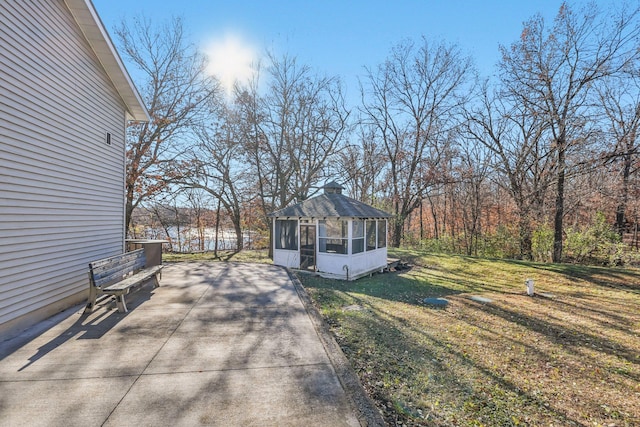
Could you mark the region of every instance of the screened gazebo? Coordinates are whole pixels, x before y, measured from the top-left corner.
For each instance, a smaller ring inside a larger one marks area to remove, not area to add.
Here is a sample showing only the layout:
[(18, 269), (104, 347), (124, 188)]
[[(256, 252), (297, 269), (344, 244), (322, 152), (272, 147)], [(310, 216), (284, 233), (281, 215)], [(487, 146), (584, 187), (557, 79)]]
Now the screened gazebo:
[(322, 276), (350, 280), (384, 269), (387, 264), (387, 219), (391, 216), (385, 212), (346, 196), (342, 194), (343, 187), (333, 181), (324, 186), (324, 193), (294, 205), (269, 214), (272, 219), (273, 243), (273, 263), (290, 268), (315, 271)]

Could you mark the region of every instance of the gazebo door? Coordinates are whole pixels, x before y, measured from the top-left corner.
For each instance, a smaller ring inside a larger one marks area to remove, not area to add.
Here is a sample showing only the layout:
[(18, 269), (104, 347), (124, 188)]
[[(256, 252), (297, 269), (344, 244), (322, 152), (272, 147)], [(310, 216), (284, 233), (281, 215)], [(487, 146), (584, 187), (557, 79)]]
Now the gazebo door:
[(312, 225), (300, 224), (300, 269), (308, 269), (315, 270), (316, 248), (316, 226)]

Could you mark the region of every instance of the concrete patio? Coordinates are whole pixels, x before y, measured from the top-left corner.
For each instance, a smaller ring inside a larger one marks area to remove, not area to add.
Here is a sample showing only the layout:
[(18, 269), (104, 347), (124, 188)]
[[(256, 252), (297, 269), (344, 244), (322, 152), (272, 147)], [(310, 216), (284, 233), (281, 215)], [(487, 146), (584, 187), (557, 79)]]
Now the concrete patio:
[(17, 337), (0, 343), (0, 424), (6, 426), (185, 426), (208, 425), (244, 426), (341, 426), (382, 425), (381, 418), (362, 390), (341, 353), (319, 323), (317, 313), (308, 305), (308, 297), (282, 268), (268, 265), (223, 263), (178, 263), (165, 266), (160, 288), (144, 287), (138, 292), (127, 296), (128, 313), (117, 313), (114, 302), (104, 301), (89, 315), (82, 315), (83, 307), (76, 307), (39, 324)]

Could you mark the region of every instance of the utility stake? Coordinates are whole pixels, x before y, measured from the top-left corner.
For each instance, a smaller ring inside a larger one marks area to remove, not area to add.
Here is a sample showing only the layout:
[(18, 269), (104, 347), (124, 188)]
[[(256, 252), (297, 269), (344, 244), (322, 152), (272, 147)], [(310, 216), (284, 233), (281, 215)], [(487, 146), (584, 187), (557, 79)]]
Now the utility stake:
[(526, 289), (528, 297), (529, 296), (534, 296), (534, 283), (533, 279), (526, 279), (525, 283), (527, 290)]

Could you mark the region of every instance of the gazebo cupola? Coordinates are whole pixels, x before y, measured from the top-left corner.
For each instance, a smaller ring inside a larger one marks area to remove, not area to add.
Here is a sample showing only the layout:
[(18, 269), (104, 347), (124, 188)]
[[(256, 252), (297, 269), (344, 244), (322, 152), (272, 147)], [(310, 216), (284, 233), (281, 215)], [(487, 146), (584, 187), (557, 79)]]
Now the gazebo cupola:
[(341, 194), (344, 189), (341, 185), (337, 184), (334, 180), (330, 182), (325, 184), (323, 188), (325, 194)]
[(387, 219), (391, 216), (383, 211), (341, 194), (344, 187), (332, 180), (324, 185), (322, 194), (299, 203), (269, 214), (272, 219), (273, 245), (273, 254), (274, 264), (297, 269), (313, 270), (324, 276), (352, 280), (362, 276), (385, 268), (387, 264)]

